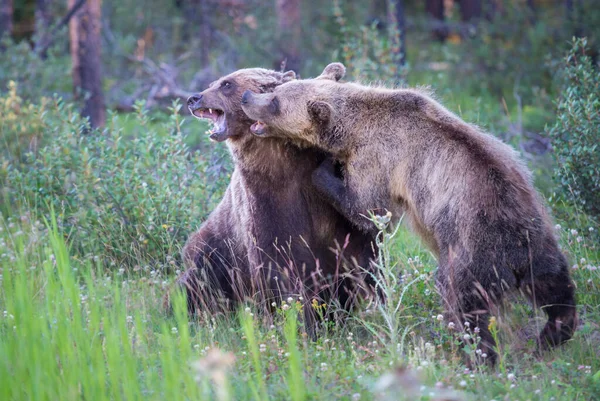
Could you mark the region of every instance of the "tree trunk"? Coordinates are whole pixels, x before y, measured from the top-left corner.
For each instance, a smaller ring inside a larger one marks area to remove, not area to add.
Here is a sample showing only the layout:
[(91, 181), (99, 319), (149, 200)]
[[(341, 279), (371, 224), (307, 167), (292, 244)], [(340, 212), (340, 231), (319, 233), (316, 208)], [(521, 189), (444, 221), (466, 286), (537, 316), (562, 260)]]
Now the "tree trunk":
[(537, 23), (537, 9), (534, 0), (526, 0), (526, 6), (524, 9), (524, 13), (526, 14), (527, 20), (529, 24), (534, 25)]
[(36, 25), (36, 32), (38, 35), (47, 31), (50, 25), (50, 21), (51, 17), (49, 8), (50, 4), (50, 0), (37, 0), (36, 3), (35, 17)]
[(298, 73), (300, 65), (300, 61), (299, 46), (302, 32), (301, 27), (301, 7), (300, 9), (301, 0), (276, 0), (277, 30), (277, 46), (278, 58), (274, 62), (274, 69), (279, 70), (284, 63), (287, 70), (293, 70)]
[[(495, 19), (497, 14), (502, 14), (503, 9), (502, 4), (502, 0), (494, 0), (484, 3), (483, 11), (483, 17), (487, 20), (491, 22)], [(527, 0), (528, 2), (533, 4), (533, 0)]]
[[(84, 101), (84, 106), (82, 110), (82, 115), (88, 117), (93, 128), (104, 126), (106, 117), (104, 97), (102, 87), (102, 76), (100, 52), (101, 42), (100, 34), (101, 20), (101, 0), (88, 0), (71, 19), (69, 23), (70, 44), (72, 61), (72, 74), (75, 97)], [(76, 0), (68, 0), (69, 9), (75, 5)]]
[(448, 36), (448, 32), (446, 27), (444, 23), (445, 19), (444, 10), (444, 0), (427, 0), (425, 5), (427, 14), (432, 19), (433, 25), (433, 34), (435, 38), (439, 41), (444, 42)]
[(5, 34), (11, 35), (13, 26), (13, 0), (0, 0), (0, 38)]
[(404, 6), (403, 0), (388, 0), (388, 13), (391, 27), (395, 28), (395, 35), (392, 39), (395, 44), (393, 48), (394, 55), (397, 63), (396, 78), (398, 79), (402, 79), (402, 73), (406, 63), (406, 58), (405, 37), (406, 33), (405, 29)]
[(198, 9), (199, 9), (200, 17), (198, 20), (199, 27), (201, 40), (201, 58), (202, 66), (204, 67), (208, 66), (209, 60), (209, 54), (211, 47), (212, 38), (214, 37), (209, 17), (212, 13), (210, 11), (210, 6), (207, 4), (209, 0), (199, 0), (199, 4)]
[(186, 40), (200, 39), (199, 60), (201, 68), (205, 68), (209, 62), (209, 54), (213, 35), (209, 17), (211, 14), (210, 9), (209, 0), (182, 0), (185, 21), (184, 32)]
[(566, 10), (567, 8), (567, 13), (571, 14), (573, 11), (573, 0), (566, 0), (565, 2)]
[(381, 31), (385, 29), (387, 22), (386, 18), (387, 12), (387, 0), (371, 0), (369, 8), (369, 17), (366, 22), (369, 26), (375, 22), (377, 29)]
[(580, 1), (567, 0), (565, 3), (567, 16), (567, 20), (571, 25), (572, 35), (576, 37), (581, 37), (585, 36), (583, 32), (581, 21), (582, 5)]
[(467, 22), (476, 19), (480, 18), (482, 11), (481, 0), (460, 0), (460, 8), (461, 18), (463, 22)]

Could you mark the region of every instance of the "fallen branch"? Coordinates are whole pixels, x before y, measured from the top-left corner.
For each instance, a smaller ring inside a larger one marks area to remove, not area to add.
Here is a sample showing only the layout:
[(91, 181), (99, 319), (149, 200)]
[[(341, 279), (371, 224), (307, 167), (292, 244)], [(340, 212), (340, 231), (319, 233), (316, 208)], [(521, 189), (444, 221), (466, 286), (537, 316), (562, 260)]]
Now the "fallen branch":
[(176, 74), (176, 68), (170, 65), (162, 63), (160, 66), (148, 58), (141, 59), (134, 56), (123, 56), (128, 60), (141, 66), (144, 76), (150, 77), (150, 80), (143, 81), (142, 86), (138, 87), (133, 95), (122, 98), (115, 107), (118, 111), (128, 112), (133, 110), (133, 106), (136, 100), (142, 96), (142, 93), (147, 92), (146, 99), (146, 107), (153, 107), (165, 99), (179, 98), (184, 104), (188, 97), (192, 95), (193, 93), (179, 87), (175, 81)]
[(151, 60), (147, 58), (144, 58), (140, 60), (132, 56), (126, 57), (131, 61), (141, 64), (147, 74), (152, 77), (159, 88), (156, 91), (155, 98), (172, 97), (176, 97), (186, 99), (193, 94), (192, 93), (181, 88), (177, 85), (174, 78), (177, 75), (172, 71), (168, 72), (164, 70), (167, 67), (173, 69), (173, 67), (169, 65), (163, 64), (163, 66), (159, 66)]
[(53, 43), (56, 40), (57, 34), (60, 30), (62, 28), (68, 24), (70, 20), (79, 9), (85, 4), (86, 0), (78, 0), (62, 19), (49, 30), (36, 44), (34, 50), (41, 58), (45, 58), (47, 50)]

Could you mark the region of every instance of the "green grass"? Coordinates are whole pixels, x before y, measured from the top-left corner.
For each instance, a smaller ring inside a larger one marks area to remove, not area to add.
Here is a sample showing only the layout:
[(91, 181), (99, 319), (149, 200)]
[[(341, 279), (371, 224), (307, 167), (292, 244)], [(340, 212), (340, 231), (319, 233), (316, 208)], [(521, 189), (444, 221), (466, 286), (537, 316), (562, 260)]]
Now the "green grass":
[[(12, 216), (0, 223), (0, 263), (2, 271), (0, 303), (0, 400), (144, 399), (291, 400), (372, 399), (432, 399), (450, 390), (467, 399), (591, 400), (600, 394), (600, 363), (596, 353), (600, 345), (600, 271), (583, 267), (599, 265), (598, 251), (587, 242), (586, 235), (561, 228), (564, 248), (580, 266), (572, 272), (578, 286), (582, 327), (571, 342), (539, 359), (532, 355), (534, 334), (540, 322), (526, 304), (511, 303), (507, 316), (497, 318), (503, 364), (495, 370), (466, 371), (459, 356), (457, 338), (437, 317), (441, 312), (433, 281), (435, 262), (412, 235), (403, 229), (383, 243), (382, 278), (404, 277), (389, 295), (390, 301), (385, 306), (362, 305), (346, 322), (325, 322), (314, 342), (305, 335), (298, 300), (285, 301), (274, 314), (263, 315), (252, 305), (243, 305), (238, 314), (188, 321), (183, 298), (174, 297), (174, 315), (165, 315), (160, 303), (169, 278), (154, 274), (126, 276), (100, 265), (74, 258), (55, 223), (35, 222), (33, 213)], [(395, 370), (401, 365), (409, 370)]]

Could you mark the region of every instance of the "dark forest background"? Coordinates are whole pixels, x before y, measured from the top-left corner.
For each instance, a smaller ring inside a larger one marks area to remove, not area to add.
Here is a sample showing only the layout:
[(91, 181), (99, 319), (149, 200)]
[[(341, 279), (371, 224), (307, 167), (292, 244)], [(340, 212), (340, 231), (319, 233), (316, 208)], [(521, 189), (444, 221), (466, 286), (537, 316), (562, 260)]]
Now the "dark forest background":
[[(92, 125), (103, 125), (102, 108), (129, 111), (135, 99), (147, 99), (149, 106), (202, 89), (215, 78), (241, 67), (260, 66), (278, 69), (283, 65), (305, 77), (314, 76), (331, 60), (347, 62), (353, 78), (428, 85), (437, 88), (451, 87), (473, 95), (489, 95), (512, 106), (518, 96), (521, 108), (540, 100), (540, 95), (554, 97), (559, 91), (554, 81), (556, 63), (563, 58), (572, 37), (587, 37), (592, 57), (596, 62), (600, 21), (599, 2), (592, 0), (428, 0), (424, 1), (380, 0), (357, 1), (247, 0), (64, 0), (0, 0), (0, 33), (4, 38), (0, 67), (1, 90), (5, 90), (8, 79), (17, 82), (26, 97), (57, 93), (66, 98), (86, 92), (91, 96), (83, 113), (92, 116)], [(431, 72), (441, 72), (449, 82), (440, 83)]]

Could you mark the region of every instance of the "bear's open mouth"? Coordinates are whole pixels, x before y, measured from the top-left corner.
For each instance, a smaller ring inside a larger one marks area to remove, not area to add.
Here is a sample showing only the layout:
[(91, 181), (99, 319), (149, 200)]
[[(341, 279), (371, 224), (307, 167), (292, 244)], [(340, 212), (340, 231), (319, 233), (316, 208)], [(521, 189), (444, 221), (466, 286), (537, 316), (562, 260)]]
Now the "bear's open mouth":
[(251, 125), (250, 129), (253, 134), (257, 135), (261, 135), (265, 134), (267, 127), (268, 126), (264, 123), (260, 121), (257, 121)]
[(219, 136), (227, 131), (226, 116), (225, 112), (223, 110), (214, 108), (199, 108), (191, 111), (196, 118), (211, 120), (213, 123), (213, 128), (207, 131), (211, 138), (212, 139), (219, 140)]

